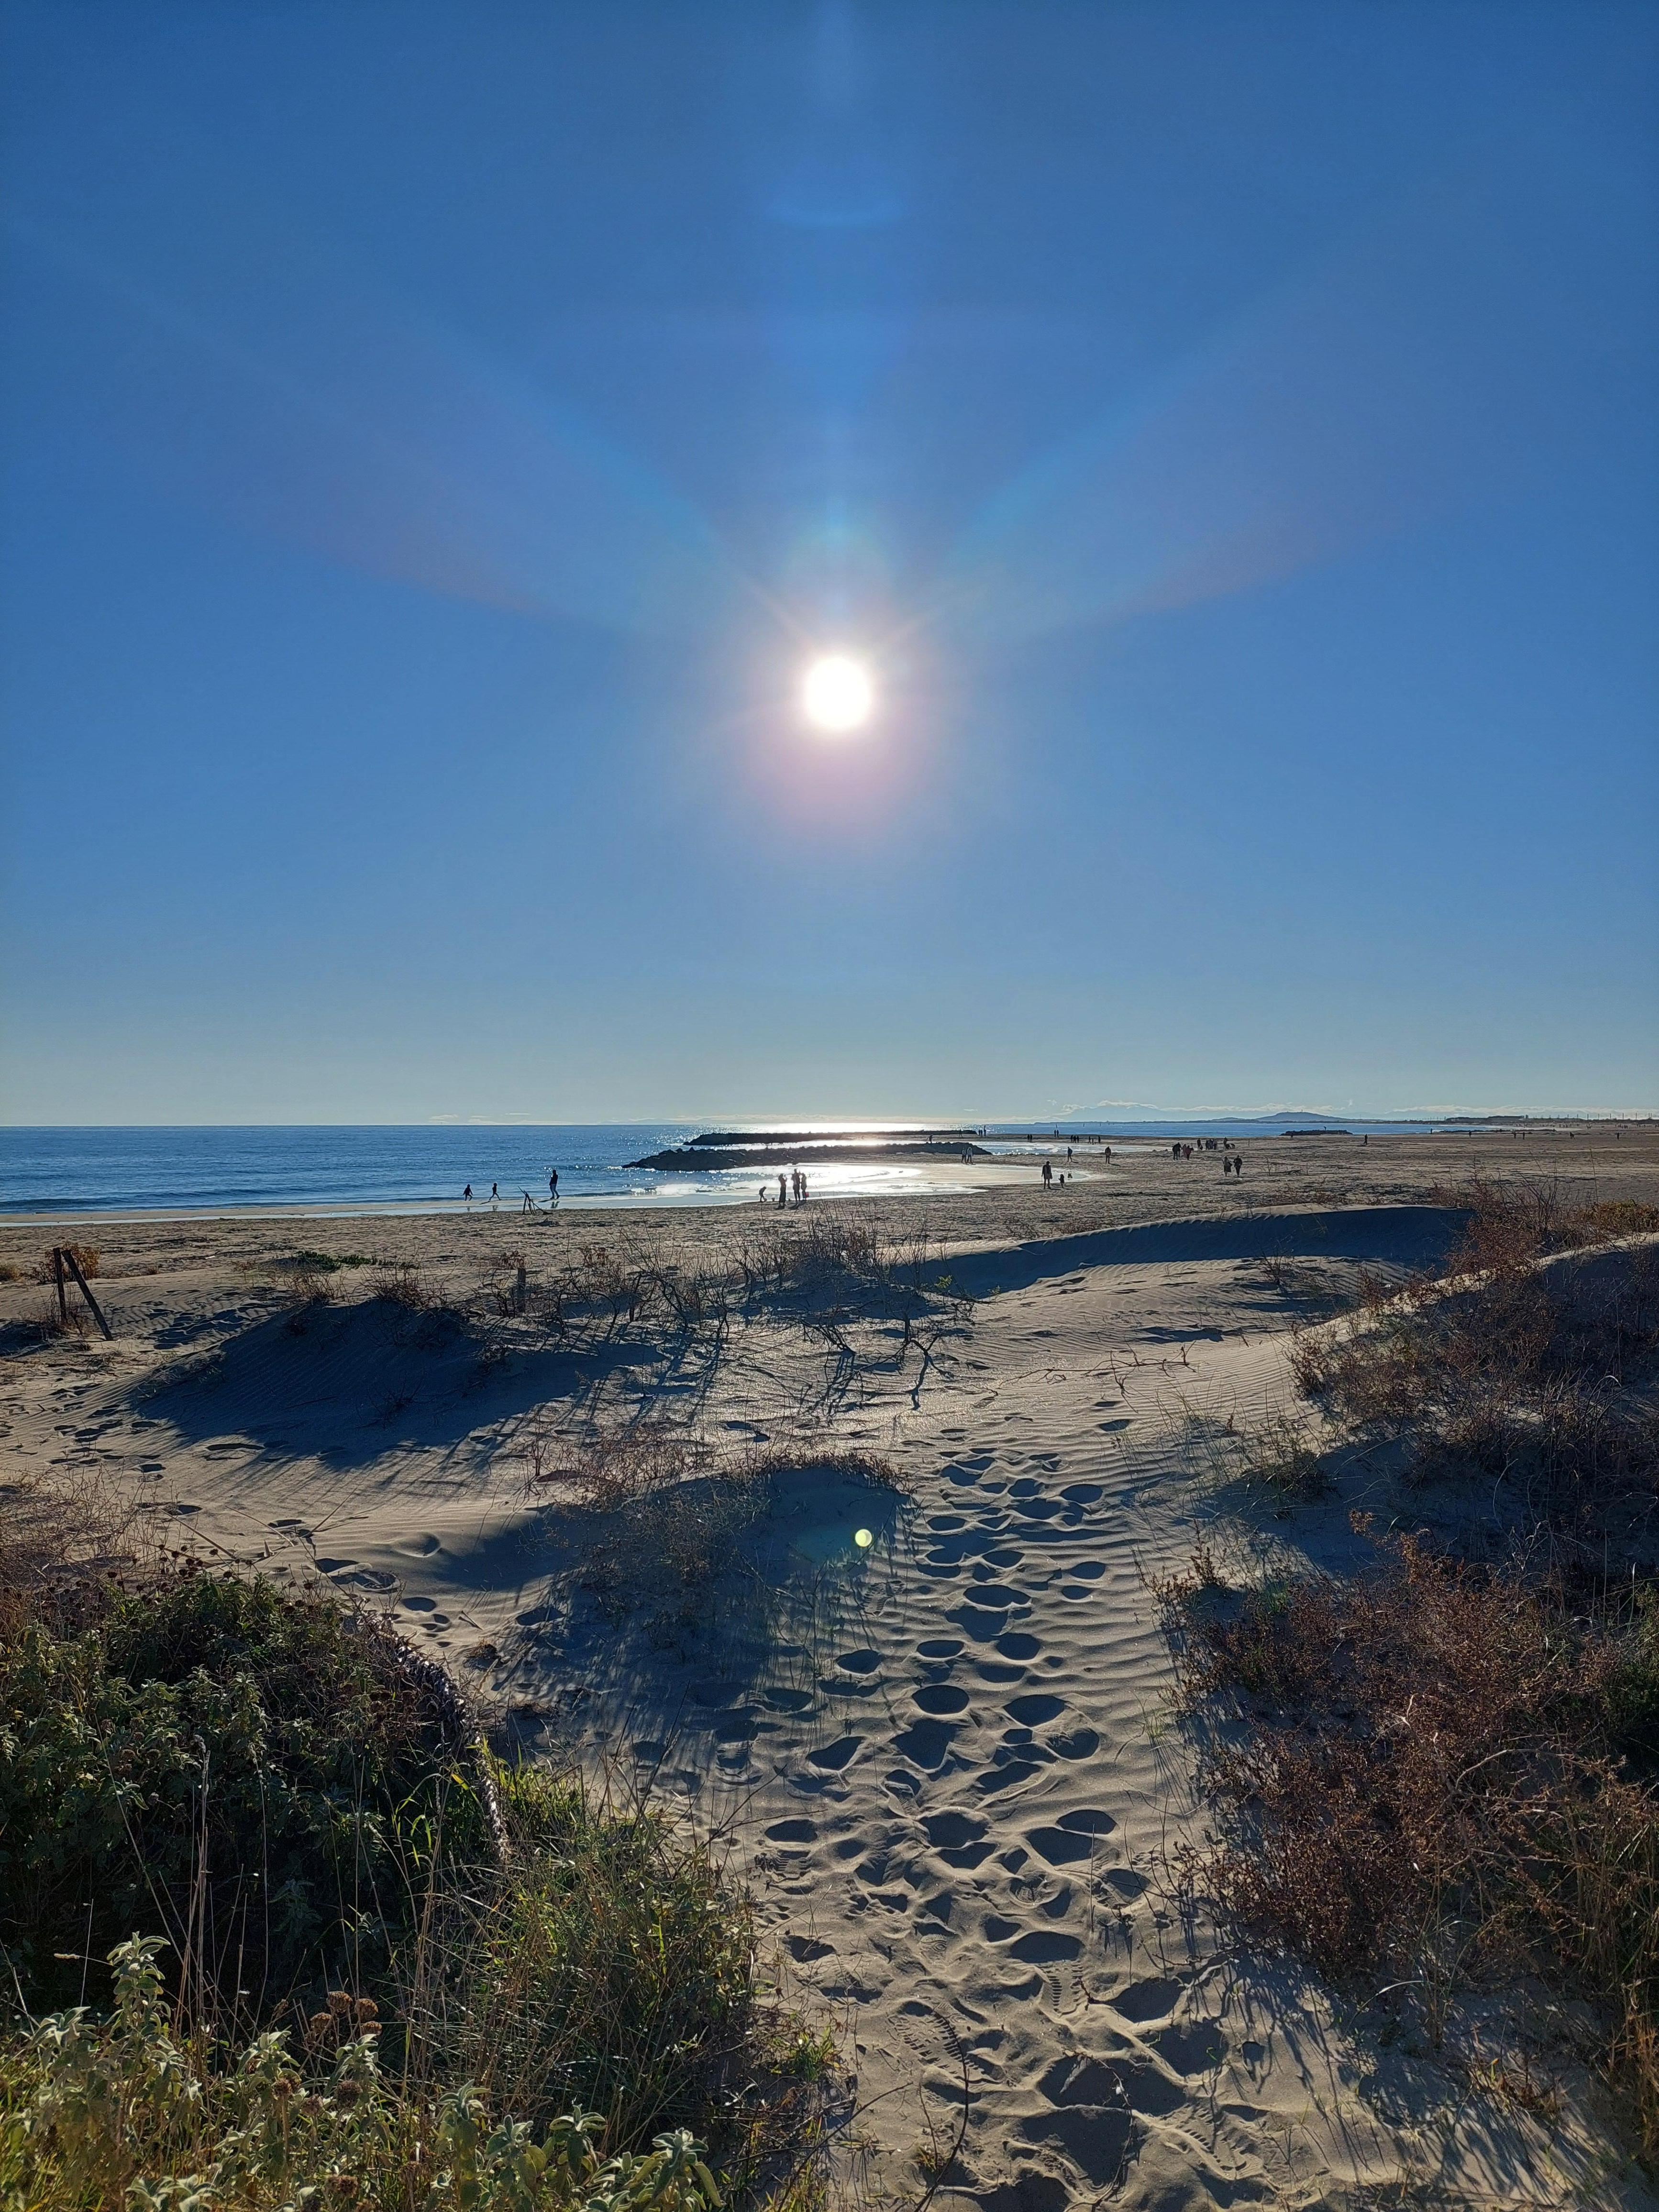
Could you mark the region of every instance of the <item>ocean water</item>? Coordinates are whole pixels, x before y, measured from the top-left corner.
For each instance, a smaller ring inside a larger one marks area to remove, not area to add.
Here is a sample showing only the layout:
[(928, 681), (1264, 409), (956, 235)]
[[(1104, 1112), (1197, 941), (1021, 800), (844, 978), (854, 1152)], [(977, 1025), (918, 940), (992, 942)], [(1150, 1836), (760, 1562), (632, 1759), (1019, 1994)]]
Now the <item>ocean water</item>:
[[(464, 1208), (463, 1189), (471, 1183), (475, 1206), (486, 1206), (495, 1182), (503, 1211), (519, 1211), (526, 1191), (545, 1204), (550, 1169), (557, 1168), (561, 1205), (753, 1203), (764, 1172), (753, 1168), (700, 1171), (633, 1170), (628, 1163), (696, 1135), (696, 1124), (442, 1125), (321, 1127), (0, 1127), (0, 1213), (310, 1208), (345, 1212)], [(975, 1175), (859, 1158), (854, 1149), (842, 1164), (809, 1163), (812, 1194), (823, 1198), (975, 1188)], [(1236, 1139), (1302, 1125), (1293, 1117), (1282, 1120), (1060, 1125), (1059, 1143), (1102, 1131), (1130, 1146), (1225, 1133)], [(1042, 1123), (994, 1126), (981, 1142), (1018, 1158), (1054, 1148)], [(1425, 1125), (1354, 1121), (1352, 1130), (1383, 1133)]]

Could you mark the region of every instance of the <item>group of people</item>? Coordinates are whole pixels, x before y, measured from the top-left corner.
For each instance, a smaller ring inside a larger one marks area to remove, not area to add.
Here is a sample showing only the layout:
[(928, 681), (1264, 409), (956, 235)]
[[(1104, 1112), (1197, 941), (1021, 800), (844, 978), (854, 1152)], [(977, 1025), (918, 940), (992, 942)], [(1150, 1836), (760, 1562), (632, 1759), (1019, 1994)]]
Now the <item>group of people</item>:
[[(549, 1188), (548, 1207), (550, 1212), (558, 1204), (558, 1173), (556, 1169), (550, 1169), (548, 1176)], [(521, 1213), (539, 1211), (538, 1202), (527, 1189), (523, 1189)], [(499, 1203), (499, 1183), (493, 1181), (488, 1201), (493, 1206)], [(473, 1188), (470, 1182), (465, 1185), (463, 1194), (464, 1201), (470, 1206), (474, 1200)]]
[[(1069, 1180), (1064, 1170), (1056, 1177), (1050, 1162), (1045, 1159), (1042, 1170), (1042, 1180), (1043, 1188), (1047, 1190), (1055, 1186), (1065, 1187)], [(1071, 1157), (1069, 1147), (1067, 1156)]]
[[(781, 1170), (777, 1177), (778, 1193), (776, 1203), (780, 1207), (785, 1207), (792, 1202), (798, 1206), (806, 1203), (808, 1195), (807, 1180), (802, 1170), (796, 1168), (789, 1171), (787, 1177)], [(767, 1188), (763, 1183), (757, 1191), (758, 1202), (766, 1203), (768, 1196)]]

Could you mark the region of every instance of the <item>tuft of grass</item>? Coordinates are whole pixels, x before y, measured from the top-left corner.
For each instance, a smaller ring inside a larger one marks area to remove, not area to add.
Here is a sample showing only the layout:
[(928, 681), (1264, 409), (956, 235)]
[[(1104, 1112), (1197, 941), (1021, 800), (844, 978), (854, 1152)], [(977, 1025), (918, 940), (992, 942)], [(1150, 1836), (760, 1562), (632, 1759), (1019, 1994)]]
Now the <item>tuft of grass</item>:
[(484, 1911), (466, 1916), (455, 1938), (466, 2004), (434, 2029), (448, 2065), (532, 2119), (579, 2108), (601, 2115), (606, 2142), (633, 2150), (662, 2128), (701, 2123), (752, 2059), (757, 2021), (755, 1937), (747, 1903), (732, 1889), (711, 1847), (651, 1807), (614, 1804), (580, 1778), (526, 1766), (501, 1776), (501, 1801), (510, 1843), (508, 1877), (489, 1893)]
[(375, 1279), (374, 1294), (414, 1313), (422, 1313), (433, 1309), (436, 1300), (420, 1268), (410, 1262), (381, 1266)]
[(346, 1269), (378, 1265), (370, 1256), (355, 1254), (337, 1255), (306, 1249), (295, 1252), (280, 1263), (301, 1274), (327, 1275)]
[(1243, 1467), (1246, 1479), (1285, 1504), (1309, 1503), (1327, 1494), (1332, 1486), (1321, 1454), (1310, 1440), (1303, 1424), (1288, 1413), (1274, 1414), (1247, 1435)]

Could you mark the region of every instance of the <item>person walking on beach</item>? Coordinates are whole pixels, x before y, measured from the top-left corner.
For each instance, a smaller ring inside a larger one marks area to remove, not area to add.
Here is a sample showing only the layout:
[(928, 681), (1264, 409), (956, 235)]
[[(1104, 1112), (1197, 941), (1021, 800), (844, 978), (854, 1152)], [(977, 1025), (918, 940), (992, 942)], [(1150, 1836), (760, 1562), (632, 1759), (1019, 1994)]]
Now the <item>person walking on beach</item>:
[(472, 1197), (472, 1189), (470, 1182), (465, 1187), (464, 1192), (464, 1200), (470, 1203)]
[(781, 1170), (778, 1176), (778, 1206), (781, 1209), (787, 1206), (786, 1176)]
[(1042, 1170), (1042, 1181), (1046, 1190), (1052, 1185), (1053, 1173), (1050, 1163), (1045, 1159)]
[(556, 1205), (557, 1201), (557, 1191), (558, 1177), (557, 1170), (550, 1170), (549, 1177), (550, 1205)]

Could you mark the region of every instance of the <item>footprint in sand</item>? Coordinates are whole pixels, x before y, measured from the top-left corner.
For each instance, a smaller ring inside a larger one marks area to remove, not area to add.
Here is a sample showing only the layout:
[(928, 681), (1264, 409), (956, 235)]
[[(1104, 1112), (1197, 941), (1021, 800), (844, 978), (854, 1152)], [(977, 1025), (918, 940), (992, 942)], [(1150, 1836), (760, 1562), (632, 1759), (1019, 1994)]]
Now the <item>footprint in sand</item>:
[[(1119, 2179), (1134, 2133), (1134, 2119), (1117, 2069), (1097, 2058), (1070, 2054), (1052, 2063), (1036, 2085), (1050, 2110), (1025, 2118), (1019, 2131), (1030, 2142), (1058, 2145), (1096, 2187), (1106, 2187)], [(981, 2198), (988, 2209), (989, 2198)]]
[(912, 1692), (913, 1702), (924, 1712), (934, 1716), (948, 1716), (960, 1713), (966, 1710), (969, 1701), (966, 1692), (951, 1685), (939, 1683), (924, 1686)]
[(319, 1558), (315, 1563), (319, 1570), (340, 1586), (381, 1594), (397, 1587), (397, 1578), (390, 1573), (362, 1566), (354, 1560)]
[(960, 1639), (950, 1638), (934, 1638), (923, 1641), (916, 1648), (918, 1656), (929, 1661), (940, 1661), (951, 1659), (960, 1655), (965, 1647)]
[(1100, 1877), (1102, 1884), (1121, 1899), (1133, 1899), (1142, 1895), (1149, 1886), (1147, 1878), (1127, 1868), (1115, 1868), (1108, 1870)]
[[(1048, 1864), (1057, 1866), (1075, 1863), (1091, 1857), (1097, 1838), (1115, 1825), (1107, 1815), (1095, 1816), (1105, 1823), (1105, 1827), (1080, 1829), (1065, 1825), (1037, 1827), (1025, 1832), (1025, 1838), (1034, 1851)], [(1079, 1816), (1070, 1815), (1066, 1820), (1075, 1820)]]
[(892, 1738), (893, 1749), (918, 1765), (932, 1771), (941, 1766), (950, 1752), (951, 1742), (957, 1731), (949, 1723), (933, 1718), (923, 1718)]
[(1023, 1756), (1006, 1747), (999, 1748), (990, 1766), (977, 1777), (975, 1787), (981, 1796), (999, 1795), (1017, 1788), (1041, 1771), (1046, 1753), (1036, 1758)]
[(1161, 2057), (1176, 2073), (1185, 2075), (1212, 2070), (1221, 2063), (1225, 2055), (1225, 2042), (1216, 2022), (1195, 2022), (1188, 2024), (1174, 2024), (1161, 2030), (1149, 2039)]
[(988, 1824), (981, 1817), (957, 1809), (946, 1809), (924, 1817), (922, 1826), (931, 1844), (943, 1853), (975, 1845), (985, 1836)]
[(1079, 1728), (1049, 1736), (1046, 1741), (1058, 1758), (1077, 1762), (1091, 1758), (1099, 1750), (1101, 1740), (1097, 1731), (1087, 1727)]
[(1104, 2001), (1119, 2016), (1137, 2024), (1146, 2024), (1167, 2018), (1182, 1995), (1182, 1984), (1169, 1978), (1153, 1978), (1130, 1984)]
[(1004, 1656), (1011, 1660), (1025, 1661), (1035, 1657), (1042, 1648), (1036, 1638), (1021, 1632), (1011, 1632), (998, 1638), (995, 1648)]
[(1064, 1510), (1063, 1503), (1060, 1498), (1047, 1497), (1023, 1497), (1014, 1501), (1015, 1510), (1028, 1519), (1046, 1520), (1061, 1513)]
[(1026, 1934), (1010, 1947), (1010, 1954), (1026, 1964), (1039, 1965), (1056, 1964), (1074, 1960), (1080, 1955), (1084, 1947), (1080, 1939), (1056, 1930), (1034, 1930)]
[(1050, 1693), (1030, 1693), (1009, 1700), (1004, 1709), (1016, 1723), (1025, 1728), (1034, 1727), (1057, 1717), (1065, 1709), (1065, 1700)]
[(830, 1745), (808, 1753), (807, 1757), (810, 1764), (827, 1772), (840, 1772), (849, 1764), (860, 1748), (862, 1740), (856, 1736), (848, 1735)]
[(784, 1937), (786, 1947), (796, 1963), (810, 1963), (835, 1954), (835, 1945), (805, 1936), (790, 1933)]
[(794, 1844), (809, 1844), (817, 1841), (819, 1832), (817, 1825), (811, 1820), (802, 1817), (786, 1819), (772, 1824), (764, 1832), (769, 1840), (777, 1843)]

